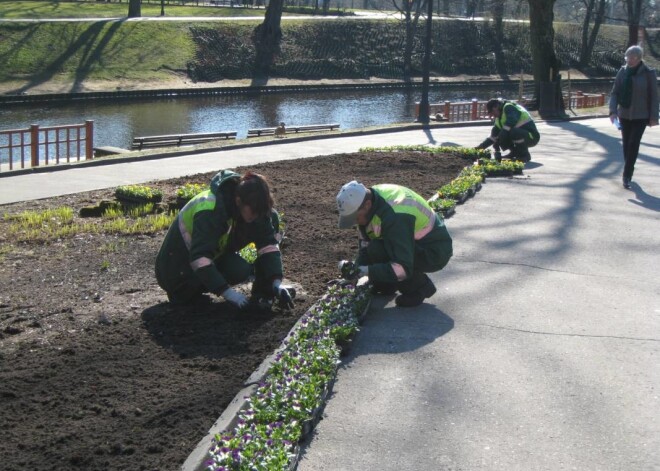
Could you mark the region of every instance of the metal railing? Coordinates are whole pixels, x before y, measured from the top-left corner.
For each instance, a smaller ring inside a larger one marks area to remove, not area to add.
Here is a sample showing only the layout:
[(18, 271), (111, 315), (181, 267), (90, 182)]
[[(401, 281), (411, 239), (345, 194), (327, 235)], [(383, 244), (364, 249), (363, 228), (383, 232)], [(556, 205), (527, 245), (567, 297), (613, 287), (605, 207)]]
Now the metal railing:
[(0, 130), (0, 172), (4, 166), (8, 166), (8, 170), (20, 169), (76, 161), (93, 159), (93, 139), (94, 129), (93, 120), (88, 120), (82, 124), (78, 124), (43, 127), (35, 124), (26, 129)]
[[(469, 102), (459, 102), (453, 103), (448, 101), (441, 103), (429, 104), (429, 115), (437, 121), (448, 121), (453, 122), (483, 120), (489, 119), (486, 107), (486, 101), (480, 101), (474, 99)], [(570, 71), (562, 91), (564, 101), (566, 109), (574, 109), (600, 107), (605, 106), (606, 97), (606, 93), (590, 94), (579, 91), (571, 91)], [(530, 101), (533, 94), (534, 87), (533, 82), (526, 86), (521, 72), (518, 102), (524, 106)], [(419, 102), (416, 105), (416, 115), (419, 116)]]
[[(437, 121), (448, 121), (453, 122), (482, 120), (489, 119), (486, 108), (486, 101), (480, 101), (474, 99), (469, 102), (453, 102), (446, 101), (442, 103), (435, 103), (429, 104), (429, 115)], [(416, 115), (419, 115), (419, 103), (416, 103)]]

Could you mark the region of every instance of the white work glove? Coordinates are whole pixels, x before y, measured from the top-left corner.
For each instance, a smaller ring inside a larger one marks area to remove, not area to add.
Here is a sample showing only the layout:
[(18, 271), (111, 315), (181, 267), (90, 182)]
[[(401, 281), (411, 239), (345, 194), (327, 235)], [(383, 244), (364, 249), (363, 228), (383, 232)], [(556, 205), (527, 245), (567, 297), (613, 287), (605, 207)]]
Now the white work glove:
[(295, 296), (295, 291), (290, 287), (281, 285), (281, 280), (278, 279), (273, 281), (273, 289), (275, 294), (279, 300), (281, 307), (285, 309), (293, 309), (294, 307), (293, 299)]
[(248, 304), (248, 298), (243, 294), (231, 288), (227, 288), (221, 295), (224, 299), (228, 301), (240, 309), (245, 308)]

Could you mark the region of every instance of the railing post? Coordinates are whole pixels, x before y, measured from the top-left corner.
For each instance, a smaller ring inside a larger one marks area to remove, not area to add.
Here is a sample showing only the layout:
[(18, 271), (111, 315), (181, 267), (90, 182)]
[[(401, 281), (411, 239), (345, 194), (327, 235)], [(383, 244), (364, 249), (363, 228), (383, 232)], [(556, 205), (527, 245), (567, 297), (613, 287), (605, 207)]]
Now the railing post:
[(446, 120), (449, 121), (450, 121), (450, 103), (449, 101), (445, 101), (444, 104), (444, 115)]
[(31, 166), (34, 167), (39, 166), (39, 124), (34, 124), (30, 126), (31, 144), (30, 142), (31, 150)]
[(523, 97), (524, 85), (524, 78), (523, 71), (522, 69), (520, 74), (519, 91), (519, 97), (518, 101), (519, 103), (522, 102)]
[(568, 84), (567, 82), (568, 88), (568, 109), (571, 110), (572, 110), (571, 105), (571, 85), (570, 68), (567, 72), (567, 78)]
[(85, 120), (86, 144), (86, 160), (90, 160), (93, 159), (93, 152), (94, 130), (94, 120)]
[(475, 98), (472, 99), (471, 114), (471, 119), (472, 121), (476, 121), (477, 119), (477, 99)]

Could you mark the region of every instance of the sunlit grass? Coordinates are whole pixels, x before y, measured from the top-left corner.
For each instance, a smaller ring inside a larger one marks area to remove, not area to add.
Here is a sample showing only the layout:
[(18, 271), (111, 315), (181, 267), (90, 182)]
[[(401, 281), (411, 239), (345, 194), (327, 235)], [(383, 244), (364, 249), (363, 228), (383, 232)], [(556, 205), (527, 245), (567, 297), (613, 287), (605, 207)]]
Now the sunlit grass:
[[(0, 18), (9, 19), (77, 18), (122, 18), (128, 16), (128, 2), (84, 2), (80, 1), (72, 2), (50, 1), (25, 1), (9, 2), (3, 1), (0, 13)], [(169, 4), (164, 4), (165, 17), (263, 17), (266, 9), (258, 8), (189, 6)], [(141, 2), (141, 17), (161, 17), (161, 8), (160, 1), (148, 3)]]
[[(4, 57), (4, 65), (0, 70), (0, 80), (11, 80), (17, 77), (27, 77), (38, 75), (54, 80), (71, 80), (80, 74), (81, 64), (85, 64), (85, 78), (97, 80), (136, 79), (145, 80), (171, 78), (172, 71), (185, 71), (188, 63), (194, 55), (194, 46), (189, 30), (191, 22), (130, 22), (126, 23), (82, 21), (78, 22), (15, 23), (0, 25), (0, 56)], [(72, 48), (72, 45), (84, 40), (85, 47)]]
[[(20, 242), (43, 242), (73, 237), (83, 234), (91, 234), (100, 233), (126, 235), (137, 234), (151, 234), (167, 229), (172, 223), (178, 212), (153, 214), (153, 204), (145, 204), (128, 211), (128, 217), (117, 209), (107, 210), (103, 217), (97, 221), (74, 221), (73, 209), (65, 207), (40, 211), (27, 211), (14, 215), (4, 215), (3, 220), (8, 223), (7, 236), (7, 241), (11, 243)], [(109, 246), (105, 249), (111, 252), (113, 248)]]
[(8, 244), (0, 244), (0, 263), (3, 263), (5, 259), (5, 255), (11, 252), (12, 251), (12, 247)]

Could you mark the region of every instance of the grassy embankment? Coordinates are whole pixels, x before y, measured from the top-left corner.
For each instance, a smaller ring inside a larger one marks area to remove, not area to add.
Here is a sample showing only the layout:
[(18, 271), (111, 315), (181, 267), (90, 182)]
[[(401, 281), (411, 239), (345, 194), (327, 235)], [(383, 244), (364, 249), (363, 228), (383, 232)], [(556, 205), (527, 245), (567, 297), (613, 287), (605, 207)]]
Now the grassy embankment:
[[(71, 18), (115, 18), (126, 17), (128, 12), (128, 2), (115, 3), (101, 2), (34, 1), (20, 1), (16, 2), (2, 1), (2, 8), (0, 12), (0, 19), (48, 19)], [(190, 6), (165, 3), (165, 17), (264, 17), (265, 8), (229, 8), (209, 6)], [(141, 8), (142, 17), (160, 17), (161, 9), (159, 0), (148, 3), (143, 2)]]
[[(155, 82), (166, 82), (174, 77), (187, 79), (192, 72), (194, 80), (214, 82), (220, 87), (222, 80), (250, 79), (254, 49), (250, 37), (255, 21), (91, 21), (80, 22), (16, 23), (0, 23), (0, 86), (6, 90), (11, 88), (7, 84), (19, 84), (12, 91), (28, 91), (45, 82), (71, 84), (67, 91), (78, 91), (84, 81), (108, 82), (122, 80), (142, 81), (147, 89)], [(281, 53), (274, 68), (274, 77), (308, 80), (324, 78), (342, 79), (401, 78), (402, 27), (400, 22), (383, 20), (317, 21), (290, 20), (283, 22), (284, 35)], [(437, 76), (470, 75), (499, 76), (494, 62), (492, 25), (487, 22), (443, 21), (434, 28), (434, 50), (432, 73)], [(3, 2), (2, 18), (71, 16), (96, 17), (113, 17), (126, 15), (127, 3)], [(621, 63), (627, 32), (625, 27), (604, 25), (587, 74), (611, 77)], [(529, 34), (527, 24), (507, 23), (504, 47), (506, 73), (516, 75), (522, 70), (530, 72)], [(579, 26), (558, 23), (555, 28), (558, 54), (566, 66), (576, 59), (579, 40)], [(235, 16), (239, 12), (263, 14), (263, 10), (207, 7), (183, 7), (166, 5), (166, 15), (194, 16), (214, 14)], [(421, 60), (420, 41), (424, 30), (420, 26), (412, 66), (419, 73)], [(143, 16), (159, 16), (159, 3), (143, 4)], [(656, 31), (649, 35), (655, 51), (660, 50), (660, 34)], [(646, 61), (652, 66), (660, 66), (658, 59), (647, 53)]]

